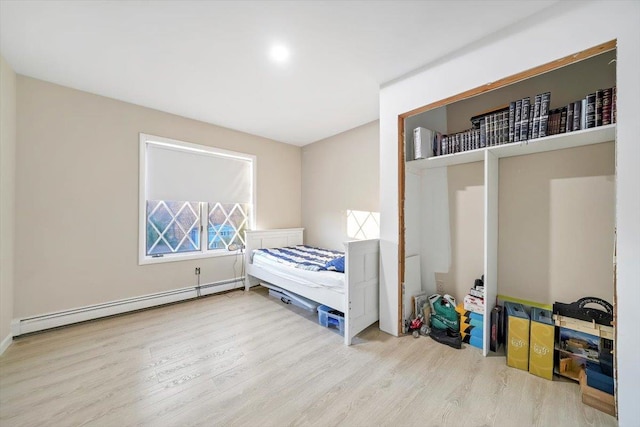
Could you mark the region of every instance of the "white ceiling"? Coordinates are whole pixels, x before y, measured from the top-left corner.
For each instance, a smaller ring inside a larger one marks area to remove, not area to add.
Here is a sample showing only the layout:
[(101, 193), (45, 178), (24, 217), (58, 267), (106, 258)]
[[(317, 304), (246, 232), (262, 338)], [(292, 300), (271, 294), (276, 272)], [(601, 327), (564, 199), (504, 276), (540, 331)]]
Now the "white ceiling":
[[(296, 145), (305, 145), (377, 119), (379, 86), (549, 7), (557, 1), (167, 1), (1, 1), (0, 5), (0, 52), (17, 73), (78, 89)], [(275, 64), (268, 59), (267, 51), (273, 42), (287, 43), (292, 52), (289, 64)]]

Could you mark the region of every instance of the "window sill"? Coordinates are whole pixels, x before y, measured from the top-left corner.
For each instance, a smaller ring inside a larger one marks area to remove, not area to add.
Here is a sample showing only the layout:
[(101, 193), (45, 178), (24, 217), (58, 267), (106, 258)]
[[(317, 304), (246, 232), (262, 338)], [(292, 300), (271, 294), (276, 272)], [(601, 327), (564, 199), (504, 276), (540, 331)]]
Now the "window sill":
[(225, 250), (206, 253), (198, 253), (176, 254), (167, 255), (160, 257), (152, 257), (144, 255), (140, 256), (138, 264), (141, 265), (157, 264), (171, 262), (183, 261), (200, 259), (224, 257), (233, 256), (244, 255), (244, 250), (237, 250), (233, 251)]

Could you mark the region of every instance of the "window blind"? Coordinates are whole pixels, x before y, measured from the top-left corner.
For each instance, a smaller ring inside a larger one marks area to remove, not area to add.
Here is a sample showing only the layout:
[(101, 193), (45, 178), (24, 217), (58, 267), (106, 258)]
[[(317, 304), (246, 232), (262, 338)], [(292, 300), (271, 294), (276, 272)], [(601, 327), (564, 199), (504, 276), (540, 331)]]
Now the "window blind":
[(252, 203), (252, 187), (253, 183), (252, 168), (252, 158), (239, 155), (226, 154), (210, 151), (155, 142), (146, 140), (146, 176), (145, 195), (147, 200), (199, 201), (204, 202), (237, 203)]

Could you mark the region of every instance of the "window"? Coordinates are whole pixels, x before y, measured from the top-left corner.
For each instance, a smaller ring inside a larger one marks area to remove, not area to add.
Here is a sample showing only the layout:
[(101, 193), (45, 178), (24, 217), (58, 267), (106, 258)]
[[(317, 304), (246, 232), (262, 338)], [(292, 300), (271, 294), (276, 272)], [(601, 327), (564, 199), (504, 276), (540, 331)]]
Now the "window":
[(375, 239), (380, 237), (380, 213), (378, 212), (359, 211), (353, 210), (347, 210), (347, 233), (348, 237), (360, 240), (367, 239)]
[(244, 231), (253, 228), (255, 175), (255, 156), (143, 134), (140, 134), (140, 208), (139, 263), (143, 264), (223, 255), (236, 248), (245, 246)]
[(146, 256), (152, 255), (188, 252), (200, 251), (200, 208), (199, 203), (191, 202), (153, 200), (146, 202)]

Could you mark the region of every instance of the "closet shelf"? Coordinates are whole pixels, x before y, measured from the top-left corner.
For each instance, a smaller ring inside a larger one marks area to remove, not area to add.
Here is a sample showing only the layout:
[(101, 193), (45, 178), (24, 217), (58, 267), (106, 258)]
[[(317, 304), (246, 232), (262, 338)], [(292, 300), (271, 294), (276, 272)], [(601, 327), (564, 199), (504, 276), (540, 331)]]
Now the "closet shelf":
[(615, 140), (616, 124), (612, 124), (583, 130), (549, 136), (532, 140), (501, 145), (424, 159), (410, 161), (406, 163), (408, 169), (413, 171), (476, 162), (484, 160), (484, 152), (488, 151), (498, 158), (518, 156), (596, 144)]

